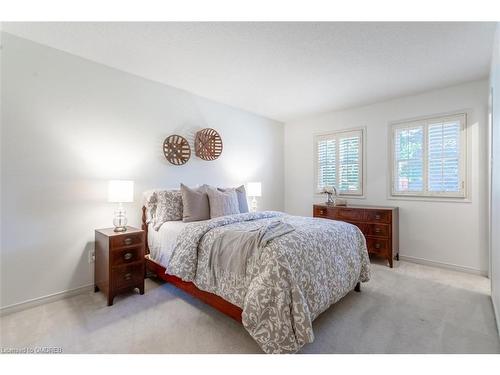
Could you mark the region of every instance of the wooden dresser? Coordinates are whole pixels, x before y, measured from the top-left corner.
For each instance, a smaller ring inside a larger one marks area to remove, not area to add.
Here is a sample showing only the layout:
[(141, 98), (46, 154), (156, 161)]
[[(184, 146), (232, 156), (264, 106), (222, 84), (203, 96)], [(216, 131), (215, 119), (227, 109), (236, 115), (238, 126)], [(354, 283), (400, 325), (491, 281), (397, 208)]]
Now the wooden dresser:
[(127, 232), (114, 232), (113, 228), (95, 230), (95, 292), (100, 290), (107, 296), (108, 306), (112, 305), (114, 297), (119, 293), (135, 288), (139, 289), (140, 294), (144, 294), (145, 258), (145, 231), (131, 227), (127, 227)]
[(398, 207), (369, 206), (365, 205), (331, 206), (324, 204), (315, 204), (313, 207), (313, 216), (316, 217), (344, 221), (355, 225), (360, 228), (365, 237), (369, 254), (383, 257), (387, 259), (391, 268), (393, 267), (393, 259), (399, 260), (399, 226)]

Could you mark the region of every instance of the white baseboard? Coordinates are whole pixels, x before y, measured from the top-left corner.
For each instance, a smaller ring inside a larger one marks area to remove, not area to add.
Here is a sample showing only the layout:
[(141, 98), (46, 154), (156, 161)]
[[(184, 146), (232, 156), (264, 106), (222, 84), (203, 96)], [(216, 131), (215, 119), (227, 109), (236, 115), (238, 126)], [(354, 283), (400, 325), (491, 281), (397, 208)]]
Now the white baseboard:
[(467, 273), (483, 276), (488, 276), (488, 272), (477, 269), (471, 267), (463, 266), (442, 262), (429, 260), (421, 258), (403, 255), (398, 256), (402, 260), (419, 264), (437, 267), (444, 268)]
[(497, 326), (497, 332), (499, 335), (500, 337), (500, 316), (499, 314), (500, 312), (496, 307), (494, 299), (492, 297), (492, 302), (494, 313), (495, 318)]
[(78, 288), (67, 290), (52, 294), (36, 298), (22, 302), (6, 306), (0, 308), (0, 316), (4, 316), (13, 313), (30, 308), (44, 304), (52, 302), (84, 293), (88, 292), (93, 290), (93, 284), (89, 284)]

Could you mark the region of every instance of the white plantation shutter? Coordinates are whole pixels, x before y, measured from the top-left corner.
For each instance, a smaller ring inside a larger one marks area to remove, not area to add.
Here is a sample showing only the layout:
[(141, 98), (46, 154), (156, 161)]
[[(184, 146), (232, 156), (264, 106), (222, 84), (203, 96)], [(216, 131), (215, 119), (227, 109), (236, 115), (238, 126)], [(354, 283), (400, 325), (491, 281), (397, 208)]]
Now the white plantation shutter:
[(349, 136), (351, 137), (339, 138), (339, 173), (338, 188), (342, 191), (356, 192), (360, 190), (360, 136)]
[(424, 165), (423, 162), (423, 125), (410, 126), (412, 127), (394, 129), (394, 151), (395, 171), (394, 190), (402, 192), (418, 192), (423, 190)]
[(465, 197), (465, 163), (466, 157), (465, 136), (466, 114), (458, 114), (456, 115), (411, 122), (394, 124), (392, 130), (393, 138), (392, 142), (393, 164), (393, 180), (392, 195), (409, 195), (459, 197)]
[(428, 187), (430, 192), (460, 192), (461, 188), (460, 159), (460, 121), (451, 121), (449, 122), (438, 122), (429, 124), (428, 133)]
[(318, 149), (317, 153), (318, 161), (318, 169), (319, 167), (318, 176), (318, 188), (321, 189), (325, 186), (331, 186), (336, 184), (336, 140), (327, 138), (319, 140), (317, 145)]
[(325, 186), (335, 186), (340, 194), (362, 195), (362, 130), (355, 130), (357, 131), (341, 132), (324, 135), (316, 136), (315, 141), (316, 161), (315, 165), (316, 175), (316, 192), (320, 192)]

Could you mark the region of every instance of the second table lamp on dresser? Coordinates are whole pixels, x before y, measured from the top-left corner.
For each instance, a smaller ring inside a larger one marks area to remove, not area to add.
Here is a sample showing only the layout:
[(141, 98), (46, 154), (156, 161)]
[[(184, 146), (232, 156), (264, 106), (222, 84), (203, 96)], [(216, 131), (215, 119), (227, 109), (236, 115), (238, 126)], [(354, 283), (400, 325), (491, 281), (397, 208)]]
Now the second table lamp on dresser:
[(114, 213), (114, 217), (113, 222), (115, 232), (125, 232), (127, 229), (126, 225), (127, 225), (126, 211), (124, 207), (123, 208), (123, 203), (129, 203), (133, 202), (134, 192), (134, 181), (128, 180), (109, 180), (108, 183), (108, 202), (114, 203), (118, 203), (118, 207), (116, 209)]

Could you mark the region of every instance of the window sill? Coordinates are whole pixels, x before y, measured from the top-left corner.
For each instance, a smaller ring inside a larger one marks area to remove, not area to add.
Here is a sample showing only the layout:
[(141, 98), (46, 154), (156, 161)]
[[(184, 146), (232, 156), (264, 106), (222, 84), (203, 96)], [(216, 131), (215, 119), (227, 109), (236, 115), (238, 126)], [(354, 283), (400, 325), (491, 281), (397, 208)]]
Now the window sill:
[(472, 203), (472, 200), (469, 198), (447, 197), (443, 197), (435, 196), (437, 197), (425, 196), (394, 196), (390, 195), (386, 198), (389, 200), (402, 201), (415, 201), (438, 202), (461, 203)]
[[(350, 199), (366, 199), (366, 196), (364, 195), (345, 195), (340, 194), (339, 193), (338, 198), (349, 200)], [(326, 196), (324, 194), (318, 193), (314, 193), (315, 197), (318, 198), (324, 197), (326, 200)]]

